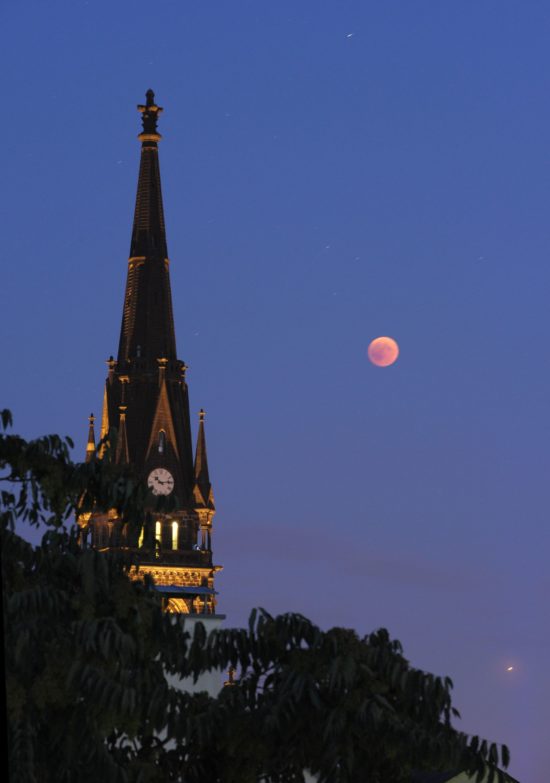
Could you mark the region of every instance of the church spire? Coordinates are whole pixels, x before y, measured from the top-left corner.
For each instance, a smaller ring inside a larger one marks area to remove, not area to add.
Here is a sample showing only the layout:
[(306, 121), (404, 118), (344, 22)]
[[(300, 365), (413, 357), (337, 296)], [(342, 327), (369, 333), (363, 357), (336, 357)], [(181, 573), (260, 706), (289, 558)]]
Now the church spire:
[(142, 143), (142, 147), (140, 169), (130, 251), (130, 257), (149, 256), (159, 256), (163, 259), (167, 257), (167, 250), (158, 156), (158, 143), (162, 138), (157, 129), (158, 118), (163, 109), (155, 104), (153, 91), (149, 89), (146, 94), (146, 104), (137, 107), (142, 116), (143, 131), (137, 137)]
[(195, 480), (194, 493), (195, 503), (199, 506), (214, 509), (214, 500), (209, 475), (206, 446), (206, 441), (204, 423), (205, 413), (202, 408), (199, 413), (199, 427), (197, 441), (194, 471)]
[[(158, 157), (159, 134), (157, 128), (161, 108), (156, 104), (153, 92), (148, 90), (145, 104), (138, 106), (144, 128), (140, 134), (141, 156), (118, 355), (108, 359), (108, 375), (104, 389), (100, 445), (97, 458), (102, 459), (108, 454), (115, 464), (128, 465), (147, 496), (145, 502), (147, 512), (154, 512), (153, 529), (145, 542), (136, 541), (114, 508), (106, 512), (96, 509), (85, 519), (81, 514), (80, 523), (91, 527), (93, 546), (103, 548), (110, 540), (109, 547), (134, 549), (139, 565), (139, 575), (152, 574), (168, 610), (189, 613), (215, 612), (214, 576), (221, 567), (213, 564), (212, 531), (215, 512), (207, 462), (203, 410), (200, 415), (196, 456), (194, 460), (185, 362), (177, 358)], [(160, 509), (157, 496), (170, 498), (169, 513)], [(91, 421), (88, 453), (95, 453), (95, 438)]]
[(169, 267), (162, 197), (158, 150), (158, 143), (162, 138), (157, 129), (158, 118), (163, 109), (155, 103), (153, 90), (147, 90), (146, 103), (137, 107), (142, 116), (143, 131), (137, 136), (141, 143), (141, 157), (131, 241), (128, 274), (118, 355), (118, 363), (124, 363), (134, 359), (143, 359), (156, 365), (156, 359), (162, 356), (171, 360), (176, 359), (176, 350), (169, 273)]

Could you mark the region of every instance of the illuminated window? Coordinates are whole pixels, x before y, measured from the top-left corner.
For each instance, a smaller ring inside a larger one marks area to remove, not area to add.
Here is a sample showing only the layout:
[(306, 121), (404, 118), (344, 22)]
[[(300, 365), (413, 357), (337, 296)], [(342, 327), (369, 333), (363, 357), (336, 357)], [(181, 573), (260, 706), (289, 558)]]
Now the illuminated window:
[(174, 550), (178, 548), (178, 524), (175, 520), (172, 523), (172, 547)]
[(165, 432), (162, 429), (159, 433), (158, 442), (158, 452), (163, 454), (165, 450), (166, 440)]
[(162, 522), (158, 521), (155, 524), (155, 537), (156, 543), (157, 541), (160, 546), (161, 542), (161, 523)]
[(144, 526), (142, 526), (141, 529), (139, 536), (138, 543), (138, 548), (141, 548), (143, 544), (144, 536)]

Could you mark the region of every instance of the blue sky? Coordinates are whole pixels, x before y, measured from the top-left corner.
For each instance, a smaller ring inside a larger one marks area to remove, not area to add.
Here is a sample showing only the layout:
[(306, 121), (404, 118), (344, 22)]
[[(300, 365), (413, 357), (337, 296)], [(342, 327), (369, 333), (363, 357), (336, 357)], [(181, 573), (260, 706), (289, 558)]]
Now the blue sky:
[[(540, 783), (550, 772), (546, 727), (550, 722), (548, 593), (549, 399), (549, 61), (550, 8), (546, 2), (420, 2), (169, 2), (59, 2), (4, 5), (1, 63), (5, 77), (3, 183), (0, 200), (4, 265), (0, 296), (3, 342), (2, 405), (14, 410), (16, 429), (28, 436), (56, 432), (71, 434), (82, 456), (89, 412), (99, 413), (106, 358), (117, 349), (139, 155), (137, 105), (151, 86), (162, 106), (160, 154), (179, 356), (188, 363), (192, 408), (206, 408), (209, 457), (218, 512), (214, 542), (217, 561), (226, 567), (219, 579), (220, 605), (231, 625), (244, 622), (251, 607), (300, 611), (323, 626), (350, 625), (363, 632), (387, 626), (416, 666), (454, 677), (462, 728), (511, 745), (513, 773), (524, 783)], [(400, 360), (388, 369), (374, 368), (365, 355), (371, 338), (388, 333), (400, 343)]]

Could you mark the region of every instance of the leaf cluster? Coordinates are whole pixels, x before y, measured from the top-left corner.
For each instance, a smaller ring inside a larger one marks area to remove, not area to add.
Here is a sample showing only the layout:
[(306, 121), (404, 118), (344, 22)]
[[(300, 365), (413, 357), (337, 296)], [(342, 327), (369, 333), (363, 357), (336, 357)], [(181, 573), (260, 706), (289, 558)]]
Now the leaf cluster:
[[(303, 781), (305, 769), (323, 783), (409, 783), (413, 770), (465, 769), (478, 778), (505, 780), (497, 768), (508, 764), (508, 750), (455, 730), (452, 719), (459, 717), (451, 702), (452, 681), (411, 668), (400, 646), (384, 629), (361, 638), (353, 631), (337, 627), (325, 632), (296, 613), (273, 617), (261, 610), (253, 611), (247, 629), (220, 629), (209, 634), (199, 621), (191, 635), (183, 617), (164, 613), (152, 580), (129, 579), (129, 558), (117, 552), (100, 552), (86, 546), (69, 519), (83, 509), (114, 508), (130, 522), (143, 519), (145, 496), (137, 481), (108, 460), (74, 465), (69, 456), (70, 441), (51, 436), (31, 442), (5, 433), (0, 438), (0, 466), (7, 489), (2, 490), (0, 516), (10, 779), (22, 783), (69, 782), (145, 783), (161, 781), (242, 783)], [(223, 688), (217, 697), (191, 692), (184, 685), (211, 670), (223, 672), (230, 666), (239, 671), (236, 684)], [(46, 528), (41, 545), (32, 547), (15, 532), (20, 519)], [(9, 414), (3, 412), (4, 427), (10, 424)]]

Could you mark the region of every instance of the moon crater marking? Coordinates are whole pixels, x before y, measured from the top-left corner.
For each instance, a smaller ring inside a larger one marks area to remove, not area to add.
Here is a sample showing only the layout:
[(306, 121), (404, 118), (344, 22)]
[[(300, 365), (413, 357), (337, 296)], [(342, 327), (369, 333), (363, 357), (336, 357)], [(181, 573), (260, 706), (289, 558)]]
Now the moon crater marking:
[(399, 347), (397, 343), (393, 338), (386, 336), (382, 336), (372, 340), (368, 347), (367, 351), (369, 360), (375, 365), (381, 367), (386, 367), (395, 363), (399, 355)]

